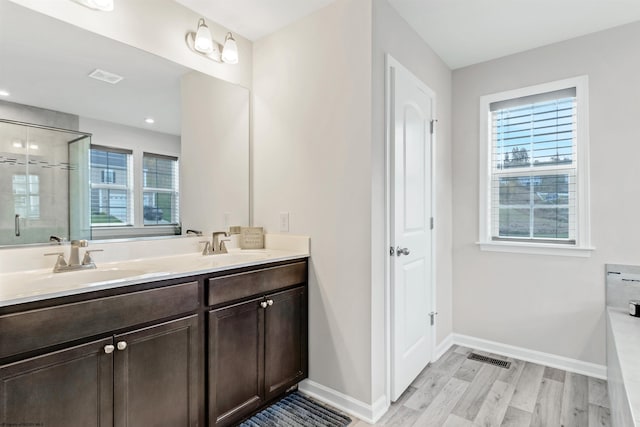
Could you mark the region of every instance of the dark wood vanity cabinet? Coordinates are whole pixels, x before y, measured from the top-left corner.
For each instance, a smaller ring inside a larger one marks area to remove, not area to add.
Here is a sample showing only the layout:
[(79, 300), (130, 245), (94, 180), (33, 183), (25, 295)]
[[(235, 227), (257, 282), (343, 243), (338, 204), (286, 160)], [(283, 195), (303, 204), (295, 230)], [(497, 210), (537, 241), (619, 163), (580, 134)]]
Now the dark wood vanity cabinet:
[[(198, 426), (203, 393), (200, 392), (201, 336), (196, 310), (199, 305), (198, 282), (170, 286), (130, 293), (125, 305), (138, 310), (127, 315), (119, 315), (123, 295), (111, 296), (74, 303), (62, 304), (0, 316), (0, 326), (12, 325), (19, 332), (31, 324), (35, 329), (13, 343), (3, 342), (3, 350), (11, 355), (18, 350), (44, 353), (0, 365), (0, 425), (42, 425), (48, 427), (77, 427)], [(104, 338), (77, 345), (58, 345), (54, 351), (40, 350), (42, 343), (58, 342), (58, 336), (76, 340), (97, 329), (107, 329)], [(141, 323), (141, 319), (151, 325), (110, 334), (133, 322)], [(163, 321), (162, 317), (179, 315), (185, 311), (195, 311), (190, 315)], [(51, 324), (74, 326), (62, 331), (50, 330)], [(79, 318), (92, 322), (82, 327), (76, 323)], [(0, 332), (3, 338), (13, 333), (3, 328)]]
[[(251, 272), (244, 283), (246, 287), (263, 288), (265, 283), (271, 292), (263, 294), (259, 293), (249, 300), (225, 305), (210, 311), (208, 320), (209, 330), (208, 342), (209, 426), (228, 426), (238, 422), (268, 402), (285, 393), (287, 389), (307, 377), (307, 308), (306, 263), (300, 263)], [(210, 292), (215, 292), (217, 286), (226, 285), (225, 280), (209, 280)], [(281, 272), (285, 278), (281, 286), (274, 285)], [(245, 289), (238, 287), (238, 294), (246, 295)], [(228, 279), (236, 281), (240, 278), (236, 276)], [(298, 286), (288, 289), (293, 284)], [(233, 299), (232, 292), (228, 299)]]
[(0, 308), (0, 425), (42, 425), (48, 427), (184, 427), (233, 425), (283, 394), (307, 376), (307, 260), (294, 261), (239, 269), (97, 292), (30, 304), (25, 308)]

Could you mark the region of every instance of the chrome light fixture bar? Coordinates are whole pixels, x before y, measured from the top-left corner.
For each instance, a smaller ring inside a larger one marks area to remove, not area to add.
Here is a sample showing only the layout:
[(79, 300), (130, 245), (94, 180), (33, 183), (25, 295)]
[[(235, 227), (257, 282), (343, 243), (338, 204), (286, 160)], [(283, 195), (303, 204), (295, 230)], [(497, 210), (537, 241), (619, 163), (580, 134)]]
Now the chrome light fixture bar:
[(212, 37), (211, 33), (204, 19), (199, 19), (196, 31), (187, 33), (186, 38), (186, 43), (190, 50), (207, 58), (217, 62), (222, 62), (230, 64), (238, 64), (238, 51), (236, 42), (231, 32), (226, 34), (224, 46), (221, 47)]
[(114, 0), (71, 0), (84, 6), (94, 10), (103, 11), (114, 11)]

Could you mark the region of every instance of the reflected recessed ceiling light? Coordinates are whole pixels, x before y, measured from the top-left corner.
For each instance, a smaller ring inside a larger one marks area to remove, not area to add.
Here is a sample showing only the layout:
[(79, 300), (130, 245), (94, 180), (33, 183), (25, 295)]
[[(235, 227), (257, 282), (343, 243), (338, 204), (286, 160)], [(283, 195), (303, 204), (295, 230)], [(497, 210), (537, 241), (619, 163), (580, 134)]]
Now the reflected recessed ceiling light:
[(30, 143), (29, 148), (34, 150), (38, 150), (39, 146), (36, 144), (31, 144)]
[(71, 0), (94, 10), (103, 11), (114, 11), (114, 0)]
[(151, 124), (155, 123), (155, 120), (152, 118), (145, 118), (145, 120), (144, 121), (149, 124)]
[(22, 142), (20, 141), (14, 141), (12, 144), (13, 147), (16, 148), (23, 148), (24, 146)]
[(9, 92), (6, 90), (1, 90), (0, 88), (0, 96), (4, 96), (5, 97), (10, 96), (10, 92)]

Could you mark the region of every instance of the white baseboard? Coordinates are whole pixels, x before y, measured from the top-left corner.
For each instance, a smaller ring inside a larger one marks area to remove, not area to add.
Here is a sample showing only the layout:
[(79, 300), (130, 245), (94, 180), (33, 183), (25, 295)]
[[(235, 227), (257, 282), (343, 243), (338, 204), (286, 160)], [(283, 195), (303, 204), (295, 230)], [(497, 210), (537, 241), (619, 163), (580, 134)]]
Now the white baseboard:
[(301, 382), (298, 386), (299, 391), (307, 395), (370, 424), (375, 424), (387, 411), (389, 407), (387, 396), (382, 396), (371, 405), (365, 403), (340, 392), (308, 379)]
[(453, 334), (449, 334), (441, 343), (437, 345), (434, 351), (434, 356), (432, 362), (434, 362), (438, 360), (443, 354), (447, 352), (452, 345), (454, 345), (453, 338)]
[(543, 352), (528, 349), (474, 337), (454, 333), (452, 337), (453, 344), (455, 344), (518, 359), (539, 364), (546, 366), (601, 379), (607, 380), (607, 369), (605, 365), (600, 365)]

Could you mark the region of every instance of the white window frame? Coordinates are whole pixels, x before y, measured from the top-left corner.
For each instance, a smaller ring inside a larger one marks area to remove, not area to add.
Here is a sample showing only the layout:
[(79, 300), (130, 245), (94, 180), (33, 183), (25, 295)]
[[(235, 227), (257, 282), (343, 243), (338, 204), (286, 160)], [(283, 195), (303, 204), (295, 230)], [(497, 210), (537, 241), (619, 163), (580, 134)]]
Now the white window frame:
[[(483, 96), (480, 99), (479, 194), (479, 239), (478, 244), (483, 251), (513, 252), (519, 253), (589, 257), (594, 249), (591, 245), (590, 234), (589, 189), (589, 150), (588, 75), (575, 77)], [(576, 229), (575, 244), (563, 244), (515, 241), (492, 241), (491, 212), (491, 193), (492, 171), (491, 159), (492, 139), (490, 122), (491, 118), (490, 104), (496, 102), (565, 89), (576, 87), (577, 128), (576, 132), (577, 144), (576, 150), (577, 162), (577, 184)]]
[(110, 147), (98, 145), (91, 145), (90, 150), (94, 149), (109, 152), (127, 154), (127, 184), (125, 185), (112, 183), (96, 183), (90, 182), (90, 189), (92, 190), (96, 189), (117, 190), (126, 191), (128, 201), (127, 208), (128, 212), (127, 217), (127, 222), (123, 224), (121, 223), (95, 223), (91, 222), (91, 229), (104, 229), (122, 227), (126, 227), (131, 228), (134, 224), (134, 216), (135, 210), (133, 170), (133, 151), (114, 147)]

